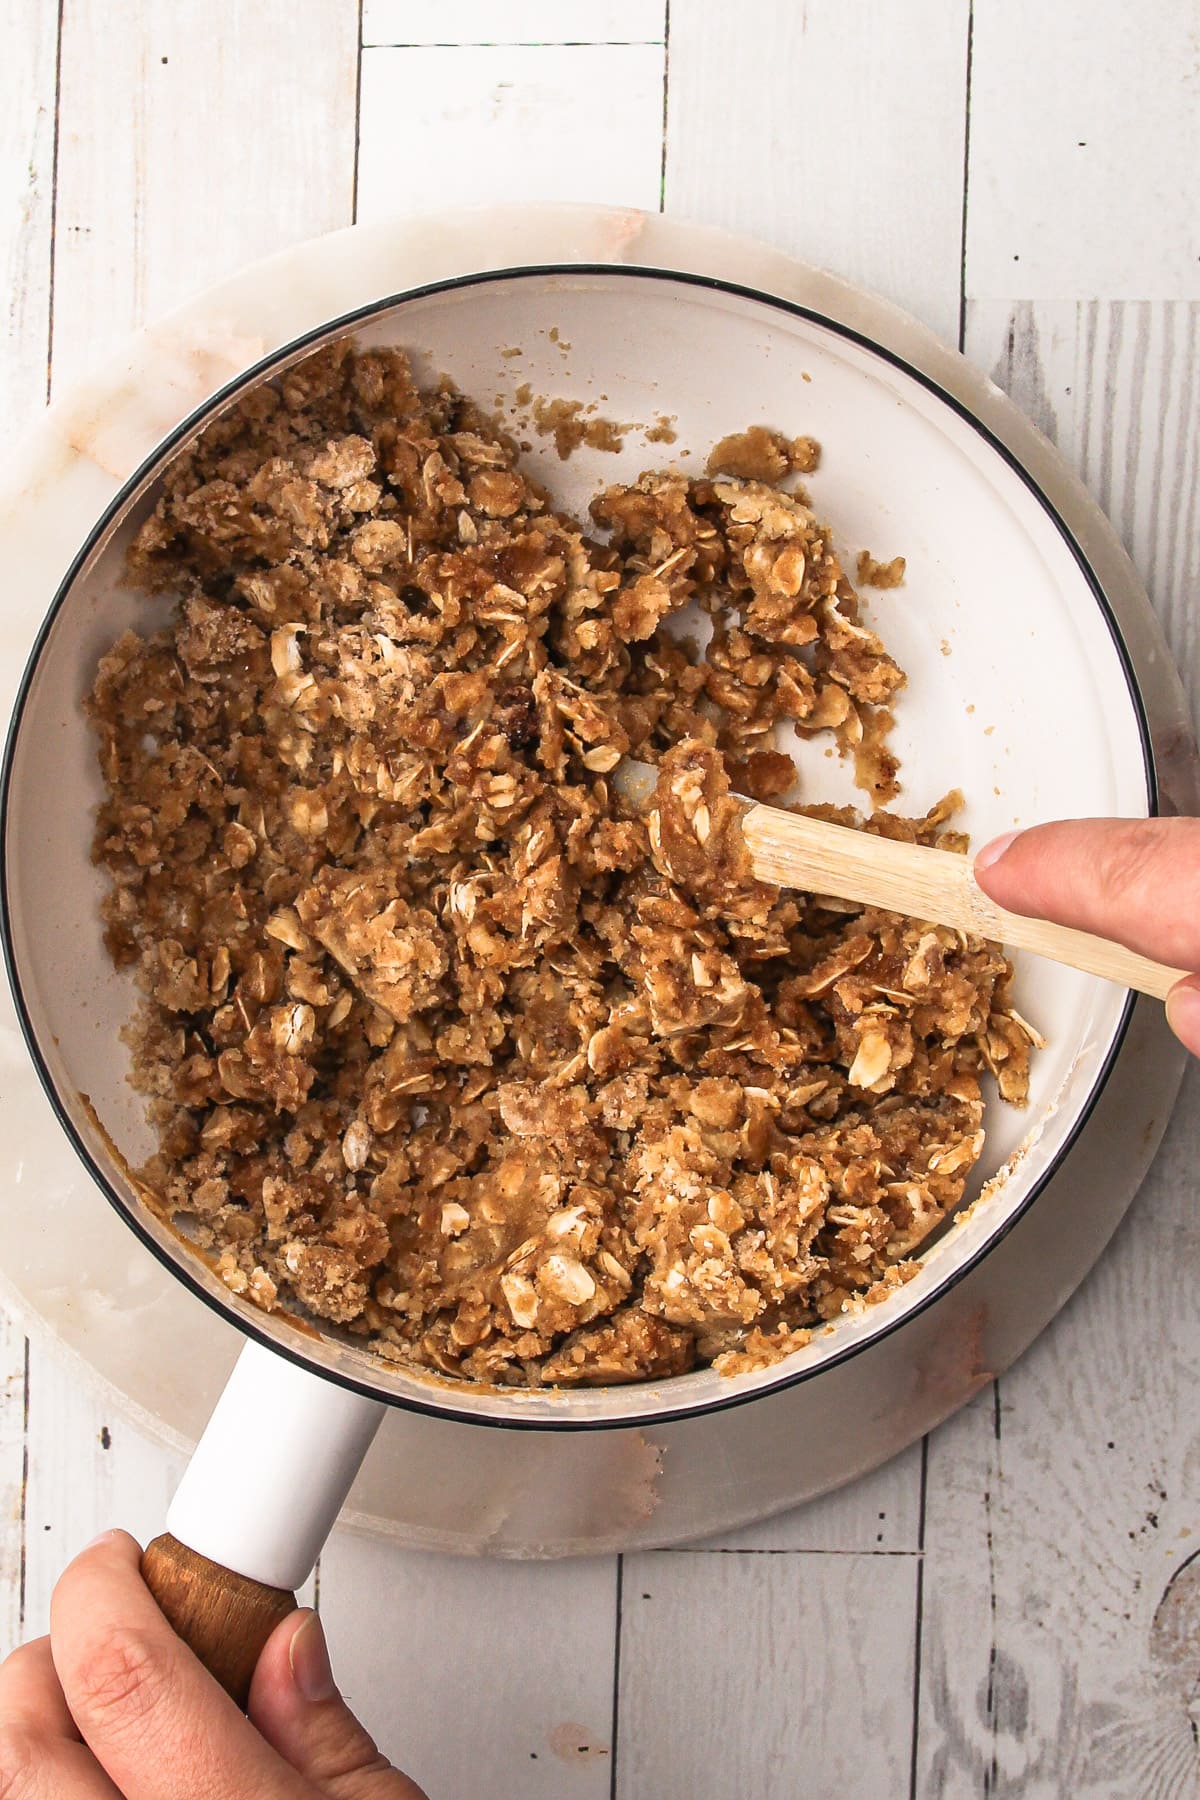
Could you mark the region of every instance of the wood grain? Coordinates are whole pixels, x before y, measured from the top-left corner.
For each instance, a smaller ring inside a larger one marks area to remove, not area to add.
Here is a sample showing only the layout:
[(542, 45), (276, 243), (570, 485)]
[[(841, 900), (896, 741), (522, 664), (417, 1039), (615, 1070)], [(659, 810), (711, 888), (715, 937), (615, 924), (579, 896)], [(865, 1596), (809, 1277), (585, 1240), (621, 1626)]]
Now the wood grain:
[(335, 1676), (383, 1749), (438, 1800), (472, 1800), (483, 1795), (518, 1800), (609, 1800), (612, 1777), (612, 1719), (617, 1591), (615, 1558), (535, 1565), (407, 1553), (340, 1529), (333, 1534), (322, 1560), (321, 1613), (330, 1640)]
[[(663, 46), (650, 44), (379, 48), (364, 51), (362, 74), (362, 136), (359, 167), (359, 218), (368, 220), (393, 214), (397, 206), (397, 169), (430, 169), (437, 185), (421, 198), (421, 208), (523, 201), (588, 201), (654, 209), (658, 205), (662, 122)], [(603, 132), (580, 129), (583, 114), (607, 121)]]
[(975, 356), (1064, 451), (1118, 528), (1160, 616), (1191, 695), (1200, 696), (1200, 476), (1200, 302), (1178, 299), (1157, 301), (972, 301), (967, 308), (968, 341)]
[(1200, 165), (1200, 115), (1196, 94), (1196, 15), (1192, 0), (1161, 0), (1144, 10), (1112, 0), (974, 0), (969, 187), (965, 273), (967, 297), (1101, 300), (1200, 297), (1200, 224), (1195, 203), (1195, 171)]
[(4, 307), (5, 347), (0, 363), (0, 414), (16, 429), (45, 401), (50, 301), (50, 245), (52, 221), (57, 57), (57, 11), (43, 0), (31, 7), (23, 0), (2, 0), (0, 7), (0, 40), (5, 46), (3, 101), (0, 110), (0, 269)]
[(889, 1462), (842, 1489), (782, 1515), (703, 1542), (699, 1549), (749, 1553), (795, 1551), (840, 1553), (918, 1552), (921, 1540), (922, 1445), (916, 1442)]
[(244, 1709), (259, 1656), (276, 1626), (297, 1609), (295, 1594), (247, 1579), (188, 1548), (169, 1534), (162, 1534), (147, 1544), (141, 1559), (141, 1574), (172, 1627), (235, 1702)]
[(619, 1800), (723, 1800), (735, 1794), (766, 1800), (842, 1795), (881, 1800), (908, 1793), (916, 1559), (907, 1556), (710, 1554), (697, 1551), (627, 1556), (622, 1591), (621, 1676), (616, 1794)]
[(26, 1503), (26, 1454), (25, 1401), (27, 1345), (20, 1327), (0, 1314), (0, 1656), (21, 1641), (24, 1586)]
[(303, 238), (346, 224), (352, 217), (356, 105), (357, 23), (354, 5), (314, 0), (223, 0), (219, 7), (181, 6), (171, 0), (75, 0), (64, 9), (55, 257), (54, 372), (63, 381), (86, 371), (133, 327), (251, 261)]
[(908, 308), (947, 339), (957, 339), (959, 313), (968, 21), (968, 0), (911, 0), (904, 6), (751, 0), (737, 6), (706, 0), (686, 0), (671, 13), (664, 206), (682, 216), (754, 234), (875, 289)]
[(918, 1793), (1067, 1794), (1107, 1800), (1160, 1800), (1194, 1793), (1200, 1781), (1195, 1712), (1200, 1593), (1192, 1560), (1200, 1543), (1200, 1430), (1193, 1401), (1200, 1376), (1200, 1296), (1185, 1272), (1200, 1254), (1194, 1183), (1200, 1069), (1189, 1080), (1161, 1154), (1127, 1222), (1078, 1296), (1002, 1385), (1002, 1405), (988, 1391), (931, 1438)]

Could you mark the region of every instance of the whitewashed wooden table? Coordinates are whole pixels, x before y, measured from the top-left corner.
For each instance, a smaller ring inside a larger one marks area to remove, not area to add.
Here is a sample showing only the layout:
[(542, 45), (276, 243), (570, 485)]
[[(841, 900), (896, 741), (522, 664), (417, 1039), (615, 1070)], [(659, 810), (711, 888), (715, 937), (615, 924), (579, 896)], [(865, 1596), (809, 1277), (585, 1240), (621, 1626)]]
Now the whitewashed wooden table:
[[(360, 217), (512, 198), (597, 200), (657, 208), (755, 233), (894, 297), (992, 373), (1060, 444), (1113, 518), (1149, 587), (1194, 697), (1200, 685), (1200, 73), (1194, 0), (1160, 0), (1142, 15), (1119, 0), (739, 0), (424, 0), (0, 0), (0, 227), (6, 319), (0, 414), (9, 433), (135, 325), (261, 254)], [(315, 1590), (344, 1687), (382, 1742), (440, 1800), (733, 1800), (733, 1796), (1099, 1796), (1145, 1800), (1200, 1794), (1200, 1559), (1200, 1237), (1200, 1080), (1193, 1071), (1152, 1175), (1098, 1272), (1019, 1366), (928, 1440), (850, 1490), (721, 1544), (559, 1566), (453, 1562), (338, 1534), (322, 1559)], [(11, 1324), (0, 1329), (0, 1649), (42, 1630), (62, 1562), (105, 1525), (155, 1532), (178, 1468)]]

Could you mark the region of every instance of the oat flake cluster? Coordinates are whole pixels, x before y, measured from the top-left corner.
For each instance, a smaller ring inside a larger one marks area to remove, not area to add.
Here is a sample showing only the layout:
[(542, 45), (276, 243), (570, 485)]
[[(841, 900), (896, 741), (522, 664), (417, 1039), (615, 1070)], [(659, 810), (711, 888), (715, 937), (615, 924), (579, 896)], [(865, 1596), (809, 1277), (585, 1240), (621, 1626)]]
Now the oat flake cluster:
[[(402, 355), (337, 346), (252, 391), (176, 461), (131, 553), (131, 576), (148, 591), (146, 636), (126, 633), (102, 661), (90, 702), (107, 789), (94, 847), (112, 882), (105, 918), (113, 958), (136, 969), (144, 997), (128, 1038), (160, 1147), (141, 1174), (157, 1205), (185, 1223), (233, 1291), (345, 1326), (382, 1355), (464, 1378), (511, 1384), (618, 1382), (770, 1361), (848, 1306), (880, 1298), (915, 1265), (902, 1261), (957, 1201), (982, 1144), (981, 1072), (993, 1070), (1007, 1099), (1025, 1098), (1030, 1034), (1008, 1002), (1010, 967), (995, 946), (893, 916), (757, 885), (747, 872), (728, 787), (769, 799), (790, 790), (795, 770), (772, 741), (777, 722), (831, 735), (877, 803), (897, 792), (888, 707), (904, 676), (868, 629), (824, 528), (799, 497), (744, 473), (756, 442), (774, 480), (814, 465), (815, 445), (747, 433), (702, 480), (656, 473), (597, 497), (589, 536), (516, 467), (516, 446), (450, 384), (418, 393)], [(921, 821), (875, 811), (865, 829), (954, 848), (953, 795)], [(626, 752), (662, 765), (655, 805), (640, 817), (614, 791), (610, 773)], [(705, 651), (669, 624), (692, 601), (713, 620)]]

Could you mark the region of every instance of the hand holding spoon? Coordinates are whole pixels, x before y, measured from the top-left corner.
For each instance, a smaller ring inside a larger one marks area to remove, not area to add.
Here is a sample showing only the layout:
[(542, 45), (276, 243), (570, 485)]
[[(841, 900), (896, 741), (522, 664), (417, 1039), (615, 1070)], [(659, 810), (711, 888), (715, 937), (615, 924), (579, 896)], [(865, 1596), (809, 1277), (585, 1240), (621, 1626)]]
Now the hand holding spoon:
[[(1033, 953), (1161, 999), (1189, 972), (1159, 963), (1104, 938), (1039, 919), (1007, 911), (989, 898), (976, 883), (970, 858), (952, 852), (898, 841), (746, 800), (741, 829), (755, 876), (763, 881), (888, 910), (1000, 942), (1009, 947)], [(659, 773), (653, 766), (626, 758), (613, 773), (617, 787), (635, 806), (644, 806), (653, 794)]]

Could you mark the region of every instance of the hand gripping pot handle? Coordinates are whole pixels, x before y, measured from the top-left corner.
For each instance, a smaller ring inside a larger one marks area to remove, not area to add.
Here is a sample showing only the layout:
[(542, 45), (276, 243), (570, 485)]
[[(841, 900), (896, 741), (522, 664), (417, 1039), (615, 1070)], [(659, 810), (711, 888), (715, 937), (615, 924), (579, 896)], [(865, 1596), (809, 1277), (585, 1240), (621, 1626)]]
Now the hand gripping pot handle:
[(245, 1345), (168, 1510), (166, 1533), (149, 1544), (142, 1559), (143, 1576), (171, 1624), (239, 1705), (244, 1706), (259, 1653), (276, 1624), (297, 1606), (294, 1591), (309, 1575), (383, 1416), (384, 1404), (336, 1386), (252, 1342)]

